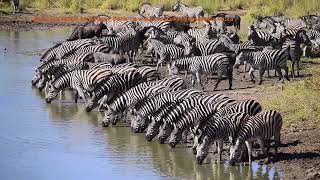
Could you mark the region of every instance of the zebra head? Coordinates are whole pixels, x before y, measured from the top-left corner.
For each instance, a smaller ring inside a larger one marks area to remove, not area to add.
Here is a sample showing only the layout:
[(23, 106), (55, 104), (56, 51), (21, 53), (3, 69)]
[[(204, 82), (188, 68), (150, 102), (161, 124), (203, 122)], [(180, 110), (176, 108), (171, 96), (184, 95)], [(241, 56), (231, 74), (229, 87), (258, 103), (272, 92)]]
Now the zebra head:
[(105, 115), (102, 121), (102, 126), (104, 127), (108, 127), (110, 123), (114, 121), (116, 114), (116, 112), (111, 107), (107, 106), (107, 110), (105, 111)]
[(141, 133), (147, 128), (148, 124), (148, 119), (140, 114), (141, 113), (137, 113), (132, 120), (133, 121), (131, 127), (133, 132), (135, 133), (139, 133), (139, 132)]
[(189, 43), (190, 42), (185, 42), (184, 45), (184, 49), (185, 47), (184, 51), (184, 55), (186, 56), (190, 56), (196, 51), (196, 47), (195, 42)]
[(192, 151), (195, 156), (197, 152), (197, 148), (199, 144), (199, 138), (201, 137), (202, 131), (203, 130), (199, 129), (199, 126), (197, 126), (192, 130), (194, 137), (194, 143), (192, 147)]
[(42, 71), (38, 69), (37, 70), (36, 68), (35, 73), (31, 81), (31, 83), (33, 86), (37, 84), (40, 80), (42, 77)]
[(169, 137), (173, 129), (173, 126), (166, 122), (160, 127), (159, 132), (159, 134), (158, 139), (161, 144), (164, 144), (165, 140)]
[(234, 140), (233, 141), (230, 146), (230, 154), (229, 161), (230, 159), (230, 164), (233, 165), (240, 160), (241, 150), (242, 150), (242, 146), (245, 145), (243, 140), (239, 138)]
[(211, 146), (212, 143), (206, 132), (203, 132), (199, 138), (198, 139), (198, 147), (196, 149), (196, 160), (197, 164), (202, 164), (203, 160), (205, 159), (209, 152), (209, 150)]
[(102, 123), (103, 127), (107, 127), (111, 122), (113, 124), (111, 125), (116, 125), (119, 120), (122, 119), (123, 119), (124, 115), (122, 112), (117, 112), (111, 107), (107, 105), (107, 109), (109, 110), (105, 111), (105, 115), (103, 120)]
[(181, 7), (182, 7), (181, 3), (177, 2), (173, 8), (173, 11), (181, 11)]
[(55, 87), (52, 83), (47, 83), (47, 86), (45, 90), (46, 94), (46, 98), (45, 99), (47, 103), (51, 103), (52, 100), (57, 96), (60, 91), (59, 89)]
[(88, 101), (86, 107), (86, 111), (89, 112), (95, 108), (98, 104), (98, 100), (99, 100), (94, 92), (92, 92), (92, 96), (91, 97)]
[(149, 125), (147, 129), (147, 132), (145, 136), (147, 141), (152, 141), (152, 140), (159, 132), (159, 127), (161, 126), (161, 122), (156, 120), (152, 117), (152, 121)]
[(175, 147), (180, 141), (182, 139), (182, 135), (183, 131), (177, 127), (175, 125), (173, 132), (171, 134), (169, 141), (169, 143), (171, 147)]
[(170, 64), (172, 65), (168, 65), (169, 75), (178, 75), (179, 74), (179, 70), (177, 66), (176, 67), (176, 62), (174, 61)]
[(46, 85), (49, 80), (49, 77), (46, 75), (42, 75), (42, 77), (38, 83), (36, 84), (38, 85), (36, 85), (39, 90), (39, 91), (43, 91), (42, 90)]
[(301, 43), (303, 43), (308, 46), (312, 45), (312, 44), (308, 36), (306, 31), (304, 30), (299, 30), (296, 34), (296, 35), (295, 39), (299, 41)]

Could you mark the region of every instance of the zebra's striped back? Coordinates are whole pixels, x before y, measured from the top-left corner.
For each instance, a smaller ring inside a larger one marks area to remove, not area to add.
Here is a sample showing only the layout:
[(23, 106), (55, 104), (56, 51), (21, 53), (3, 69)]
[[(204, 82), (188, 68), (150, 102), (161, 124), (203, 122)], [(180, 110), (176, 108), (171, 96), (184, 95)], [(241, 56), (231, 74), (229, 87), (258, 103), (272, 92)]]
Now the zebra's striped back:
[(222, 117), (227, 115), (230, 114), (236, 113), (238, 112), (247, 114), (251, 116), (253, 116), (257, 114), (262, 111), (262, 107), (261, 106), (257, 101), (250, 99), (228, 106), (227, 106), (218, 110), (215, 115), (216, 116)]
[(104, 80), (98, 84), (97, 84), (95, 88), (92, 92), (92, 96), (88, 103), (87, 102), (86, 109), (88, 113), (90, 111), (97, 106), (98, 100), (99, 100), (105, 95), (107, 95), (109, 99), (112, 99), (112, 97), (119, 95), (129, 89), (139, 84), (144, 81), (143, 78), (140, 73), (134, 70), (133, 71), (129, 71), (122, 74), (116, 74), (111, 77), (108, 79)]

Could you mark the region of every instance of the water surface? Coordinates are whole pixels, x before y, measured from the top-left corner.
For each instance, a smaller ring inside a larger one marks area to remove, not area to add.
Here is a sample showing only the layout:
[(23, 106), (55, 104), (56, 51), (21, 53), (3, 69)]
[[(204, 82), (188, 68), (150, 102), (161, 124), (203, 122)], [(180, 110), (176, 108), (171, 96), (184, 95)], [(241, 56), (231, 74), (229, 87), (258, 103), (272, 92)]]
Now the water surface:
[(39, 64), (39, 57), (36, 53), (66, 38), (72, 30), (67, 28), (42, 31), (14, 32), (0, 32), (0, 111), (2, 124), (0, 128), (0, 180), (6, 180), (65, 179), (179, 179), (271, 179), (278, 178), (279, 174), (269, 167), (265, 166), (259, 166), (255, 164), (251, 167), (245, 166), (230, 167), (227, 162), (219, 164), (209, 157), (205, 160), (205, 164), (200, 166), (196, 164), (195, 158), (190, 149), (183, 146), (173, 149), (155, 142), (146, 142), (143, 134), (134, 134), (126, 127), (102, 128), (100, 124), (101, 115), (97, 112), (85, 113), (84, 104), (74, 104), (71, 99), (71, 95), (67, 93), (63, 96), (63, 101), (55, 101), (49, 105), (44, 102), (44, 94), (32, 88), (30, 83), (34, 70)]

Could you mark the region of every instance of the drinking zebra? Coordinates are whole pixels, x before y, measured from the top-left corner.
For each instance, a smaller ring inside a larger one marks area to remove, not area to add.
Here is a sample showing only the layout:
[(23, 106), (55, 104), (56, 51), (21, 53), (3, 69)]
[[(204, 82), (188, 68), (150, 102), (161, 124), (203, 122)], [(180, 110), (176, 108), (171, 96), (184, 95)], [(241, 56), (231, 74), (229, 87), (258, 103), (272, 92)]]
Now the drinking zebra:
[(137, 112), (134, 112), (135, 116), (132, 121), (132, 123), (133, 123), (131, 127), (133, 131), (133, 132), (137, 133), (138, 132), (143, 132), (146, 127), (147, 129), (147, 127), (149, 123), (149, 116), (156, 112), (158, 109), (165, 105), (167, 105), (172, 102), (180, 99), (187, 98), (191, 96), (200, 94), (201, 92), (196, 90), (190, 89), (184, 89), (186, 90), (181, 90), (173, 92), (163, 92), (158, 94), (153, 97), (149, 98), (145, 101), (144, 101), (137, 107), (135, 107), (136, 111)]
[(221, 161), (221, 156), (223, 148), (223, 143), (226, 139), (230, 141), (235, 135), (240, 128), (241, 130), (241, 125), (246, 122), (249, 117), (247, 114), (241, 113), (235, 113), (226, 116), (220, 117), (213, 116), (211, 117), (211, 121), (212, 123), (205, 128), (201, 133), (199, 136), (198, 140), (199, 144), (196, 150), (196, 160), (197, 164), (201, 164), (208, 154), (211, 146), (214, 142), (217, 142), (218, 154), (219, 156), (218, 161)]
[(265, 142), (273, 138), (275, 144), (274, 149), (275, 147), (275, 155), (277, 154), (277, 150), (280, 143), (280, 137), (281, 133), (280, 133), (282, 126), (282, 118), (280, 114), (276, 111), (270, 110), (250, 117), (241, 127), (232, 139), (232, 143), (230, 149), (230, 160), (232, 165), (236, 161), (238, 161), (241, 153), (240, 149), (245, 142), (248, 150), (249, 161), (250, 165), (252, 161), (252, 142), (257, 141), (261, 148), (264, 155), (268, 157), (267, 151), (265, 147)]
[(86, 106), (86, 111), (89, 112), (93, 109), (98, 105), (98, 101), (105, 95), (107, 95), (109, 99), (120, 94), (144, 81), (140, 73), (135, 70), (131, 71), (129, 71), (122, 74), (116, 74), (105, 80), (97, 84), (91, 94), (92, 95), (88, 102)]
[(78, 93), (82, 99), (86, 102), (86, 100), (85, 93), (91, 90), (92, 90), (93, 86), (103, 80), (111, 76), (113, 72), (107, 69), (95, 69), (93, 70), (77, 70), (70, 72), (48, 84), (48, 88), (46, 90), (46, 102), (49, 103), (56, 97), (58, 93), (66, 88), (72, 88), (76, 90), (75, 93), (75, 101), (77, 104)]

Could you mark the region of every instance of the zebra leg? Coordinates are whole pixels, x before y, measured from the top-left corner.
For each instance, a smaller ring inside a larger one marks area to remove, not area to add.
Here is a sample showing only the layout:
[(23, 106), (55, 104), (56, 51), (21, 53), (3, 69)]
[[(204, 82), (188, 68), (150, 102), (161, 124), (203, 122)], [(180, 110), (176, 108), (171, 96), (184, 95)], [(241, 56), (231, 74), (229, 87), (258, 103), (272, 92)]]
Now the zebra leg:
[(245, 143), (247, 147), (248, 153), (249, 163), (251, 166), (252, 160), (252, 143), (248, 141), (245, 141)]
[(265, 69), (259, 69), (259, 79), (260, 77), (259, 85), (261, 85), (263, 80), (263, 76), (265, 71)]
[(191, 81), (193, 88), (195, 87), (195, 83), (196, 75), (193, 73), (192, 72)]
[(204, 86), (202, 84), (201, 80), (201, 76), (200, 72), (196, 72), (196, 78), (198, 83), (204, 92)]
[(300, 62), (300, 60), (297, 60), (296, 65), (297, 73), (297, 77), (300, 77), (299, 71), (300, 67), (299, 68), (300, 64), (299, 66)]
[(78, 87), (76, 88), (79, 95), (84, 101), (86, 105), (86, 98), (82, 88), (80, 87)]
[(74, 90), (74, 93), (75, 103), (77, 103), (79, 94), (77, 90)]
[(189, 130), (188, 128), (184, 130), (182, 134), (182, 141), (183, 143), (187, 143)]
[(291, 75), (294, 79), (295, 77), (294, 67), (295, 65), (295, 60), (292, 60), (292, 62), (291, 69), (292, 67), (291, 71)]
[(233, 73), (232, 68), (229, 68), (227, 72), (227, 75), (229, 83), (229, 90), (233, 89), (232, 88), (232, 77)]
[(259, 144), (263, 153), (263, 157), (266, 158), (267, 161), (265, 161), (266, 164), (269, 158), (268, 157), (268, 156), (265, 146), (264, 140), (263, 140), (259, 138), (258, 140), (258, 144)]
[(278, 72), (279, 76), (279, 82), (281, 80), (283, 76), (282, 75), (281, 68), (280, 67), (276, 67), (275, 70), (275, 72)]
[(243, 73), (243, 79), (245, 79), (246, 67), (246, 61), (244, 61), (244, 73), (243, 71), (244, 75)]
[(223, 149), (223, 140), (218, 140), (217, 142), (218, 156), (219, 154), (218, 161), (219, 162), (220, 162), (222, 158), (221, 157)]
[(280, 138), (281, 134), (279, 129), (278, 131), (275, 132), (274, 137), (275, 144), (274, 147), (275, 145), (274, 150), (274, 156), (277, 156), (278, 148), (280, 144)]
[(270, 72), (270, 70), (267, 70), (267, 74), (269, 79), (271, 79)]
[(254, 77), (255, 79), (254, 73), (253, 75), (254, 69), (252, 68), (251, 67), (249, 71), (249, 75), (250, 77), (252, 82), (255, 83)]
[(289, 81), (290, 81), (288, 73), (288, 67), (286, 66), (282, 68), (285, 70), (285, 76), (284, 77)]

